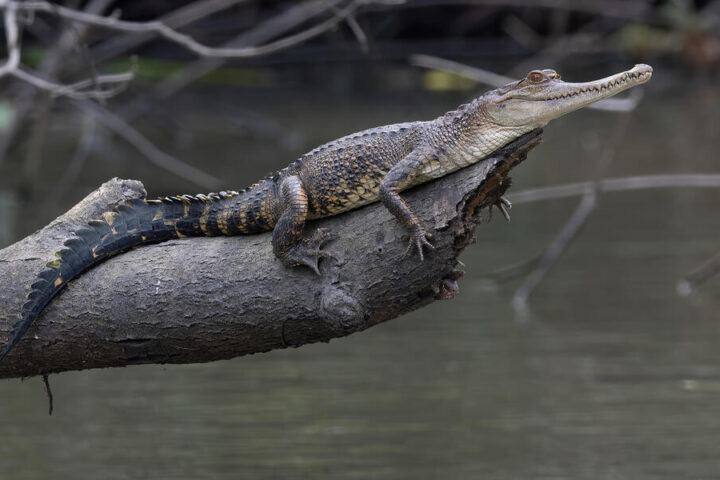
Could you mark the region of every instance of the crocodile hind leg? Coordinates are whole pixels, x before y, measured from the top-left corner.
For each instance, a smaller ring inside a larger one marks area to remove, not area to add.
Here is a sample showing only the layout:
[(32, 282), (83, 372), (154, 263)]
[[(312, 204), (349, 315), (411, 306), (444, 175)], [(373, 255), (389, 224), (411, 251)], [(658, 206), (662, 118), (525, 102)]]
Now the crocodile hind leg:
[(299, 266), (304, 265), (309, 267), (319, 275), (318, 261), (320, 257), (332, 257), (329, 253), (321, 249), (322, 245), (336, 237), (324, 229), (317, 229), (311, 237), (303, 237), (302, 234), (306, 221), (308, 209), (308, 202), (306, 193), (301, 181), (298, 176), (291, 176), (284, 179), (280, 186), (280, 200), (283, 210), (273, 230), (272, 244), (275, 255), (287, 266)]

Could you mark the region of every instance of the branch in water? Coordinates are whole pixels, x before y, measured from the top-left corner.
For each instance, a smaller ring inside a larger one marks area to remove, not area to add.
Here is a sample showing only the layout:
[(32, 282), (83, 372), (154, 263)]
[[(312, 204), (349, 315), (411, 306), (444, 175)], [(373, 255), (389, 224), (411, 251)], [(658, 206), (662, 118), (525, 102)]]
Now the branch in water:
[[(272, 255), (271, 233), (248, 236), (180, 239), (135, 249), (113, 258), (73, 280), (64, 291), (51, 302), (25, 336), (0, 364), (0, 378), (38, 375), (69, 370), (148, 363), (188, 363), (205, 362), (322, 341), (359, 331), (441, 299), (451, 298), (458, 293), (459, 255), (473, 240), (474, 227), (481, 221), (478, 211), (497, 203), (509, 185), (508, 174), (540, 140), (538, 130), (518, 139), (480, 163), (403, 193), (404, 198), (432, 235), (436, 249), (421, 263), (416, 256), (406, 255), (407, 231), (379, 202), (338, 216), (312, 222), (308, 229), (327, 228), (340, 236), (327, 247), (335, 259), (323, 259), (320, 277), (306, 268), (286, 268)], [(97, 218), (118, 201), (145, 196), (140, 182), (114, 180), (105, 184), (70, 211), (37, 233), (0, 251), (0, 343), (4, 344), (31, 285), (65, 240), (90, 219)]]

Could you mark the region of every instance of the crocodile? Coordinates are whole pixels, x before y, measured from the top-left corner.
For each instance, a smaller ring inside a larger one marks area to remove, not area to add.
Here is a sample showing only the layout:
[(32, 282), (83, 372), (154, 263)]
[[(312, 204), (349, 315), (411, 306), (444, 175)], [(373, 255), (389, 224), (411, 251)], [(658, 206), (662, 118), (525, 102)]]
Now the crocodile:
[[(409, 232), (408, 249), (415, 249), (422, 262), (426, 250), (432, 250), (431, 236), (400, 195), (402, 191), (445, 175), (480, 161), (525, 133), (542, 127), (555, 118), (648, 81), (652, 74), (651, 66), (639, 64), (627, 71), (587, 83), (566, 83), (554, 69), (532, 70), (525, 78), (489, 92), (431, 121), (420, 121), (383, 126), (352, 134), (319, 146), (284, 168), (244, 190), (204, 194), (171, 196), (156, 200), (134, 199), (119, 204), (68, 239), (32, 285), (7, 344), (0, 354), (1, 361), (20, 340), (48, 303), (76, 276), (112, 256), (138, 246), (184, 237), (252, 234), (271, 230), (274, 255), (287, 267), (307, 266), (319, 274), (318, 259), (331, 256), (322, 246), (334, 237), (326, 229), (317, 229), (310, 235), (303, 235), (307, 221), (339, 214), (380, 200)], [(504, 198), (496, 205), (506, 214)]]

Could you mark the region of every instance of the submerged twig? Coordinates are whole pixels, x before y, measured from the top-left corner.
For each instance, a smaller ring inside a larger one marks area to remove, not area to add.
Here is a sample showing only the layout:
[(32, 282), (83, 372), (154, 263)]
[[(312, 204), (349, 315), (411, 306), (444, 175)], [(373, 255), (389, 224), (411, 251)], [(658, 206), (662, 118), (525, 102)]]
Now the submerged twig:
[(520, 312), (526, 309), (527, 301), (530, 295), (539, 284), (552, 266), (566, 249), (569, 244), (579, 231), (594, 208), (597, 202), (597, 192), (590, 190), (582, 199), (579, 205), (568, 220), (565, 225), (550, 244), (539, 259), (535, 267), (526, 277), (522, 284), (516, 291), (512, 299), (513, 307)]
[(688, 296), (699, 286), (720, 273), (720, 253), (719, 252), (676, 283), (676, 292), (681, 296)]
[[(513, 307), (519, 312), (527, 311), (527, 300), (552, 266), (560, 257), (570, 243), (584, 225), (597, 203), (599, 193), (598, 180), (590, 182), (590, 188), (584, 192), (582, 200), (564, 226), (543, 253), (535, 268), (525, 279), (513, 296)], [(612, 135), (606, 144), (599, 161), (596, 176), (600, 176), (612, 162), (616, 154), (618, 145), (625, 134), (631, 115), (624, 115), (616, 124)]]
[[(664, 174), (656, 175), (636, 176), (604, 179), (597, 182), (598, 191), (605, 192), (613, 192), (663, 188), (720, 188), (720, 174)], [(546, 200), (566, 198), (581, 195), (591, 187), (594, 182), (588, 181), (536, 188), (519, 191), (508, 195), (513, 204), (520, 204)]]
[[(669, 174), (663, 175), (636, 176), (604, 179), (596, 183), (598, 192), (604, 193), (666, 188), (720, 188), (720, 174)], [(579, 196), (593, 187), (593, 182), (587, 181), (523, 190), (508, 194), (508, 198), (512, 201), (514, 205)], [(500, 283), (509, 281), (528, 274), (535, 268), (542, 255), (535, 255), (527, 260), (483, 274), (481, 278)], [(688, 278), (700, 280), (690, 286), (693, 287), (708, 280), (713, 275), (700, 277), (700, 272), (711, 272), (706, 267), (713, 265), (715, 261), (720, 262), (720, 254), (716, 256), (691, 273), (678, 283), (679, 293), (689, 292), (683, 282)]]
[(480, 275), (481, 279), (497, 284), (507, 282), (522, 277), (526, 276), (536, 268), (542, 256), (542, 253), (534, 256), (526, 260), (503, 267)]

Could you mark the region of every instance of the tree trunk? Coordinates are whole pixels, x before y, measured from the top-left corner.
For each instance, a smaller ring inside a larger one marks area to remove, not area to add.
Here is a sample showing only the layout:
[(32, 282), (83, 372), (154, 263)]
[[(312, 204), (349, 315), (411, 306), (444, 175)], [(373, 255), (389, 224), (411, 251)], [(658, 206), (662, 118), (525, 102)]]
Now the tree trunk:
[[(407, 236), (403, 226), (379, 203), (331, 218), (312, 222), (307, 228), (326, 227), (340, 236), (327, 246), (336, 259), (321, 259), (321, 277), (306, 268), (286, 268), (273, 256), (270, 233), (249, 236), (181, 239), (139, 248), (113, 258), (73, 280), (43, 312), (14, 350), (0, 364), (0, 378), (23, 377), (72, 370), (149, 363), (190, 363), (211, 361), (321, 341), (359, 331), (440, 299), (450, 299), (458, 293), (456, 280), (462, 275), (456, 258), (473, 239), (473, 231), (481, 219), (479, 212), (495, 203), (510, 185), (509, 170), (525, 159), (527, 152), (539, 143), (541, 131), (536, 129), (479, 163), (402, 194), (432, 236), (435, 248), (421, 263), (415, 252), (405, 255)], [(146, 195), (139, 181), (112, 179), (48, 226), (0, 252), (0, 342), (5, 343), (35, 277), (72, 232), (121, 201)]]

